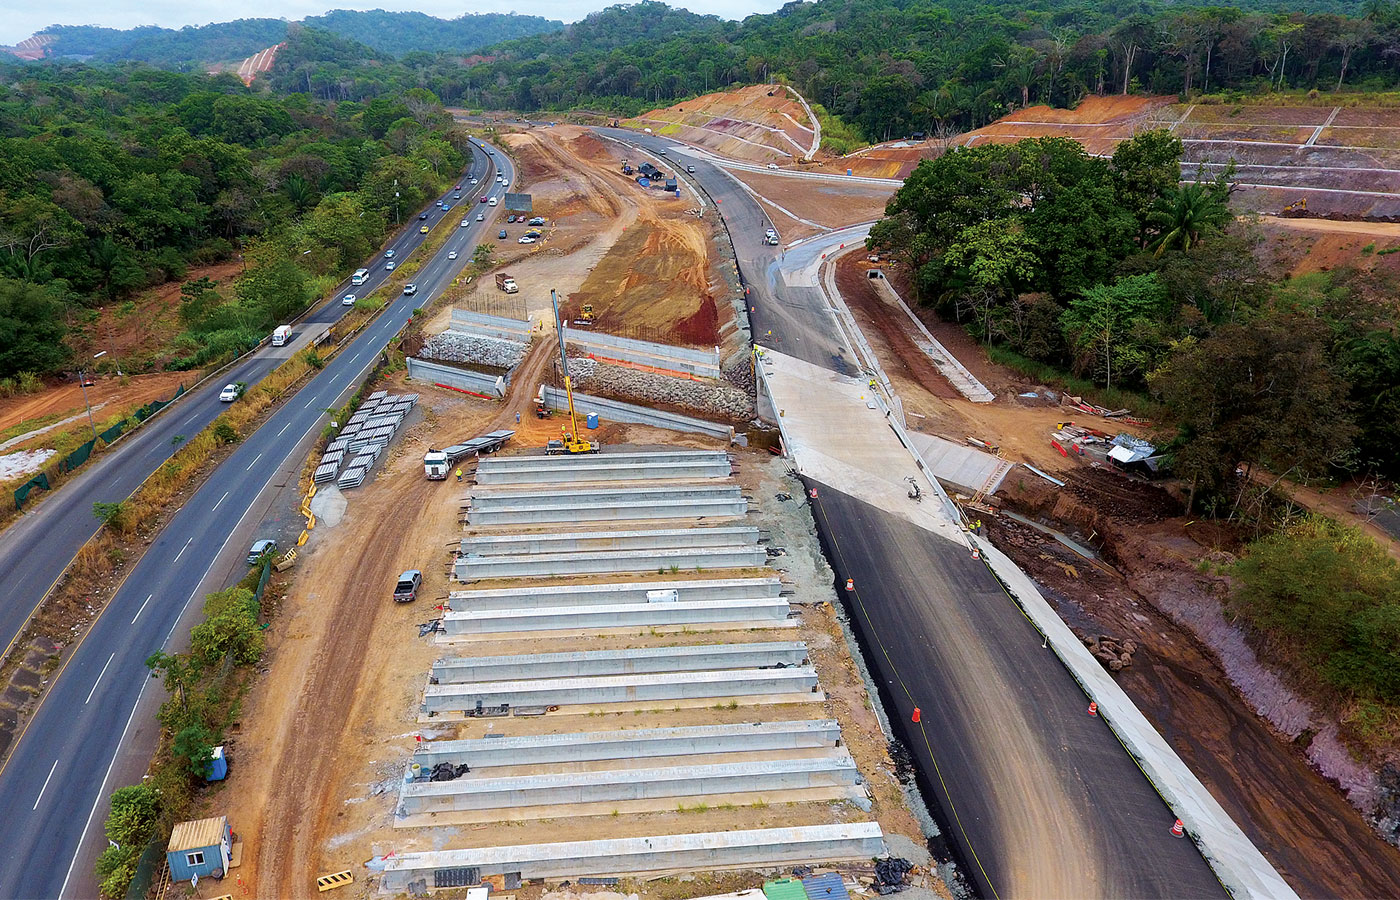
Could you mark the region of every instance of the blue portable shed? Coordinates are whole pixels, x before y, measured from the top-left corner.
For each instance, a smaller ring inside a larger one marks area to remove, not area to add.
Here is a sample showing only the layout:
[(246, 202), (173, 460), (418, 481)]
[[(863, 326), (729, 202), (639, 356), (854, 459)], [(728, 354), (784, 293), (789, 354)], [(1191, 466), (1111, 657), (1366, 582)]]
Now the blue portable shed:
[(193, 876), (221, 878), (228, 872), (232, 848), (231, 831), (227, 816), (216, 817), (179, 823), (174, 827), (167, 849), (167, 859), (172, 880), (176, 882), (189, 881)]

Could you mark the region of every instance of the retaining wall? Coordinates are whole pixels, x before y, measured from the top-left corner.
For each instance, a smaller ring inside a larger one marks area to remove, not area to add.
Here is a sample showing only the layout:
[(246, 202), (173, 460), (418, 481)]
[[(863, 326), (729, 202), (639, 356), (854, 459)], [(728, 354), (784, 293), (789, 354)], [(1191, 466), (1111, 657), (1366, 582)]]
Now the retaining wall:
[(536, 679), (579, 676), (750, 668), (791, 667), (805, 664), (808, 654), (803, 642), (763, 642), (758, 643), (634, 648), (622, 650), (583, 651), (486, 657), (450, 657), (435, 661), (431, 670), (434, 683), (447, 684), (530, 678)]
[(440, 762), (466, 763), (475, 771), (484, 768), (617, 759), (621, 760), (674, 756), (825, 748), (838, 746), (841, 730), (835, 720), (821, 720), (608, 731), (428, 742), (421, 744), (411, 760), (425, 770)]
[[(689, 433), (697, 433), (731, 442), (734, 432), (731, 426), (695, 418), (676, 413), (631, 404), (616, 400), (592, 396), (575, 392), (574, 401), (577, 414), (582, 418), (589, 413), (597, 413), (603, 420), (646, 425)], [(567, 410), (567, 397), (562, 389), (542, 384), (541, 394), (547, 406), (555, 410)], [(580, 437), (587, 437), (585, 431)]]
[(442, 685), (430, 685), (426, 688), (422, 710), (431, 714), (474, 710), (479, 702), (484, 707), (528, 707), (615, 703), (637, 703), (761, 695), (809, 694), (814, 701), (824, 699), (819, 691), (816, 671), (810, 665), (784, 669), (751, 669), (670, 673), (652, 673)]
[(682, 870), (701, 871), (737, 867), (776, 867), (796, 863), (817, 863), (844, 860), (867, 860), (885, 853), (883, 835), (877, 823), (859, 823), (640, 837), (632, 838), (405, 853), (386, 859), (380, 882), (381, 893), (406, 892), (409, 882), (424, 879), (431, 885), (436, 869), (474, 867), (483, 875), (518, 873), (522, 879), (560, 878), (599, 875), (617, 875)]
[(532, 336), (532, 323), (527, 320), (519, 320), (454, 308), (451, 314), (451, 330), (461, 331), (529, 344)]
[(628, 573), (669, 569), (674, 570), (734, 569), (764, 566), (767, 560), (766, 552), (760, 547), (719, 546), (715, 547), (622, 550), (568, 553), (529, 553), (521, 555), (459, 556), (454, 565), (454, 578), (464, 582), (492, 578)]
[(497, 376), (462, 369), (413, 357), (407, 357), (408, 376), (412, 379), (435, 384), (442, 384), (497, 398), (504, 397), (504, 387), (509, 384), (509, 376)]
[(589, 551), (748, 546), (757, 545), (759, 537), (758, 528), (751, 525), (642, 531), (616, 531), (488, 535), (475, 535), (461, 540), (460, 550), (463, 555), (486, 556), (535, 553), (572, 553)]
[(753, 599), (565, 607), (489, 610), (445, 613), (441, 624), (447, 636), (453, 636), (518, 632), (627, 627), (657, 627), (711, 623), (749, 623), (771, 627), (787, 625), (788, 603), (779, 597)]
[(861, 794), (859, 773), (848, 753), (830, 758), (775, 759), (702, 765), (559, 773), (491, 778), (464, 777), (449, 781), (414, 781), (402, 785), (398, 815), (407, 816), (448, 811), (517, 809), (522, 807), (634, 801), (722, 794), (790, 791), (837, 786), (854, 788), (847, 795)]
[(581, 606), (602, 604), (647, 603), (647, 591), (674, 589), (681, 601), (696, 601), (774, 597), (781, 595), (782, 583), (777, 577), (757, 578), (638, 582), (471, 590), (450, 592), (449, 608), (454, 611), (506, 609), (553, 606)]
[(628, 361), (648, 366), (684, 372), (704, 377), (719, 378), (721, 357), (717, 347), (712, 350), (701, 350), (619, 337), (603, 333), (565, 327), (565, 342), (597, 356)]

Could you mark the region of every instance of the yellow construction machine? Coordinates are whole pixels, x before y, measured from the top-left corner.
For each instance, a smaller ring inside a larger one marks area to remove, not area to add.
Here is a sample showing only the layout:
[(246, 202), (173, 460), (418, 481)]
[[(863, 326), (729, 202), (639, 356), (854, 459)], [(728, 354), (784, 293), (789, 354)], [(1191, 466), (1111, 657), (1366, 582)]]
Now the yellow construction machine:
[(584, 440), (578, 437), (577, 421), (566, 354), (564, 329), (560, 316), (556, 290), (551, 290), (551, 301), (555, 320), (563, 379), (567, 397), (569, 420), (568, 428), (562, 431), (562, 440), (552, 439), (546, 443), (546, 455), (596, 453), (600, 450), (600, 442)]

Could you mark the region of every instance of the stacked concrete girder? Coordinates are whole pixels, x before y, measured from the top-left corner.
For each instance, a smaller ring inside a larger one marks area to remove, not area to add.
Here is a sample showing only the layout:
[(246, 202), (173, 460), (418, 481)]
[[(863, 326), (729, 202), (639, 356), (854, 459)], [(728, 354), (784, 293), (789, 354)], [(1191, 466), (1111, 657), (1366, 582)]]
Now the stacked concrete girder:
[(473, 526), (657, 519), (693, 519), (743, 516), (747, 510), (747, 503), (736, 484), (621, 488), (573, 488), (569, 490), (473, 491), (468, 518)]
[(783, 668), (799, 666), (808, 663), (807, 646), (801, 642), (758, 642), (738, 644), (646, 647), (625, 649), (477, 657), (450, 657), (437, 660), (432, 667), (433, 684), (483, 682), (529, 678), (552, 678), (591, 675), (613, 675), (639, 673), (717, 670), (736, 668)]
[(575, 458), (556, 456), (513, 456), (483, 460), (476, 474), (476, 483), (482, 485), (604, 481), (680, 479), (696, 480), (728, 477), (733, 470), (728, 455), (722, 451), (671, 451), (658, 453), (606, 453)]
[(756, 528), (742, 527), (628, 531), (486, 535), (464, 539), (453, 571), (458, 581), (498, 578), (577, 575), (588, 574), (762, 567), (768, 554), (757, 545), (758, 533)]
[(710, 871), (717, 869), (754, 866), (767, 868), (812, 861), (868, 860), (885, 852), (882, 833), (876, 822), (702, 833), (408, 853), (387, 859), (380, 883), (381, 892), (405, 892), (410, 882), (425, 878), (430, 881), (438, 870), (471, 867), (483, 875), (518, 873), (522, 879), (616, 875), (683, 870)]
[(837, 747), (841, 730), (835, 720), (803, 720), (766, 723), (752, 723), (535, 735), (421, 743), (411, 762), (425, 773), (438, 763), (467, 764), (473, 773), (489, 768), (611, 760), (622, 761), (677, 756), (716, 756), (722, 754), (809, 750)]
[(780, 669), (745, 669), (651, 673), (430, 685), (425, 690), (423, 711), (428, 714), (460, 713), (473, 714), (475, 710), (527, 707), (590, 706), (612, 703), (632, 703), (743, 697), (791, 697), (801, 694), (803, 700), (821, 700), (816, 672), (810, 665)]
[[(553, 808), (566, 807), (570, 815), (587, 815), (627, 807), (630, 812), (674, 808), (676, 798), (746, 795), (764, 802), (779, 802), (795, 796), (805, 800), (858, 799), (866, 794), (853, 759), (844, 751), (832, 756), (815, 758), (769, 759), (740, 762), (478, 778), (470, 774), (448, 781), (414, 781), (403, 785), (398, 813), (400, 819), (434, 813), (478, 813), (470, 816), (453, 816), (454, 821), (498, 821), (502, 819), (549, 817)], [(550, 808), (531, 813), (529, 806)], [(599, 811), (595, 804), (608, 804)], [(407, 826), (421, 823), (399, 822)]]
[(782, 598), (745, 598), (732, 600), (535, 608), (447, 612), (442, 619), (440, 641), (471, 640), (508, 633), (541, 632), (605, 633), (618, 629), (658, 629), (723, 630), (795, 627), (796, 623), (789, 619), (790, 605)]
[(778, 597), (782, 589), (782, 582), (776, 577), (636, 582), (467, 590), (450, 592), (449, 609), (456, 612), (523, 608), (528, 607), (579, 607), (593, 605), (645, 604), (650, 602), (649, 593), (674, 590), (679, 601), (704, 601)]

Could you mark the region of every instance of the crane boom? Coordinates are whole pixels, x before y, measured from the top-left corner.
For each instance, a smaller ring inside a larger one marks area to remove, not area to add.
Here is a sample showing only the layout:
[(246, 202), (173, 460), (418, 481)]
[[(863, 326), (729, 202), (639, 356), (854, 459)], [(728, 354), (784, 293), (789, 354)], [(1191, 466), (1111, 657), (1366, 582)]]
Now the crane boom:
[(561, 450), (571, 454), (576, 453), (599, 452), (599, 443), (579, 439), (579, 434), (565, 347), (564, 329), (560, 314), (556, 291), (551, 289), (551, 302), (555, 321), (561, 365), (569, 412), (570, 430), (564, 433)]

